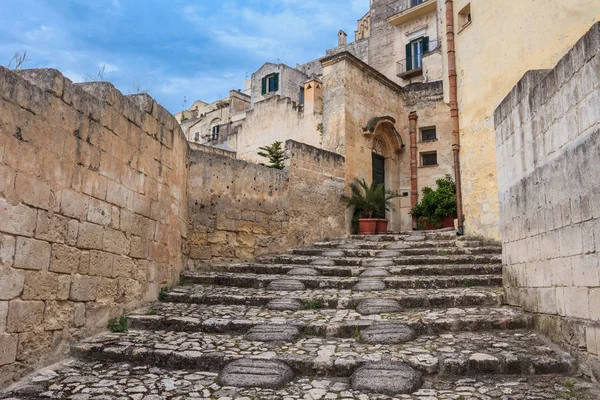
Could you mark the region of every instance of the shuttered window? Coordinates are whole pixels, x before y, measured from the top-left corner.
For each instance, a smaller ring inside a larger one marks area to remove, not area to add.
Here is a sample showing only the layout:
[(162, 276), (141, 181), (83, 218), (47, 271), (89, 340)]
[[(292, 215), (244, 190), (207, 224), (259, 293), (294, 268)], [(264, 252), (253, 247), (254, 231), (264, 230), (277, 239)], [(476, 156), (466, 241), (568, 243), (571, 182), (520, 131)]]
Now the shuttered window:
[(277, 92), (279, 89), (279, 73), (274, 73), (276, 74), (272, 74), (265, 76), (262, 80), (262, 88), (261, 92), (263, 96), (269, 93)]

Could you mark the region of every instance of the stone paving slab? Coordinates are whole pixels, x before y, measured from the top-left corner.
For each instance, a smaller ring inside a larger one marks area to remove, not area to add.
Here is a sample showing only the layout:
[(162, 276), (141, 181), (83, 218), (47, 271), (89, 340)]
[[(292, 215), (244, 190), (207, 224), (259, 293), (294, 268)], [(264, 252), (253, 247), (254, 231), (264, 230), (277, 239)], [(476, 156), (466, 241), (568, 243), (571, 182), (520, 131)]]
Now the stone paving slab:
[(245, 340), (244, 336), (206, 334), (197, 332), (133, 331), (122, 334), (110, 334), (90, 339), (72, 347), (72, 355), (83, 359), (135, 363), (160, 367), (186, 368), (212, 372), (217, 372), (230, 362), (242, 358), (249, 358), (284, 362), (292, 368), (297, 376), (351, 376), (355, 370), (366, 363), (375, 362), (404, 362), (422, 373), (448, 375), (475, 375), (484, 373), (529, 375), (538, 374), (570, 373), (574, 364), (572, 357), (549, 344), (533, 332), (525, 330), (505, 332), (460, 332), (437, 335), (423, 335), (410, 342), (392, 345), (378, 344), (374, 345), (362, 343), (357, 332), (356, 338), (343, 339), (333, 338), (304, 337), (292, 342), (281, 344)]
[(372, 298), (384, 298), (397, 300), (403, 308), (453, 307), (474, 306), (500, 306), (503, 302), (504, 290), (499, 287), (472, 287), (444, 289), (389, 289), (377, 292), (355, 292), (351, 290), (333, 289), (309, 289), (302, 291), (274, 291), (266, 289), (243, 288), (205, 285), (192, 286), (175, 288), (168, 293), (167, 300), (171, 302), (183, 303), (207, 304), (266, 306), (271, 300), (284, 298), (291, 299), (296, 299), (302, 302), (311, 302), (317, 300), (326, 308), (355, 309), (362, 300)]
[(212, 333), (234, 333), (243, 334), (256, 325), (271, 324), (296, 326), (306, 333), (317, 336), (330, 337), (352, 337), (355, 333), (358, 325), (361, 330), (379, 322), (400, 323), (406, 324), (419, 333), (438, 333), (454, 331), (473, 331), (528, 328), (532, 326), (532, 317), (522, 311), (508, 307), (492, 308), (411, 309), (400, 313), (362, 315), (353, 310), (325, 309), (290, 311), (280, 311), (267, 309), (263, 307), (243, 306), (235, 305), (231, 306), (217, 305), (210, 307), (195, 304), (175, 303), (158, 303), (151, 307), (151, 316), (144, 312), (129, 316), (131, 327), (137, 329), (179, 330), (196, 332), (201, 331)]
[(351, 389), (349, 379), (343, 378), (313, 379), (299, 376), (283, 388), (278, 390), (268, 389), (223, 387), (217, 383), (217, 374), (179, 369), (172, 370), (145, 366), (135, 366), (124, 363), (109, 363), (68, 360), (33, 376), (35, 381), (19, 390), (0, 394), (0, 399), (27, 400), (67, 399), (80, 400), (114, 400), (118, 399), (139, 400), (209, 400), (223, 399), (256, 400), (292, 400), (296, 399), (317, 400), (323, 399), (386, 400), (398, 399), (417, 400), (497, 400), (536, 399), (555, 400), (560, 399), (595, 400), (600, 399), (600, 391), (597, 386), (578, 376), (530, 376), (526, 377), (504, 376), (465, 378), (442, 378), (426, 377), (420, 390), (412, 394), (395, 397), (358, 392)]
[[(309, 267), (301, 267), (291, 264), (264, 264), (248, 263), (242, 264), (200, 266), (195, 269), (196, 273), (216, 272), (227, 273), (277, 274), (282, 275), (286, 275), (295, 270), (304, 269), (317, 272), (317, 276), (325, 277), (329, 276), (342, 277), (354, 277), (359, 276), (366, 271), (379, 268), (375, 266), (327, 266), (313, 265)], [(460, 275), (473, 275), (502, 274), (502, 264), (451, 264), (429, 265), (406, 265), (398, 266), (391, 262), (383, 267), (389, 271), (391, 275), (406, 276), (436, 275), (437, 276)], [(194, 274), (194, 272), (184, 272), (181, 277), (185, 281), (187, 277)], [(314, 272), (312, 272), (304, 275), (310, 275)]]
[[(357, 289), (357, 284), (364, 283), (365, 279), (357, 277), (331, 277), (298, 275), (294, 276), (274, 274), (260, 274), (225, 272), (209, 272), (185, 273), (184, 278), (185, 282), (204, 285), (230, 286), (244, 288), (266, 288), (284, 291), (295, 291), (307, 289), (353, 289), (359, 291), (369, 291), (369, 285)], [(453, 288), (469, 286), (502, 286), (502, 275), (489, 275), (425, 276), (394, 276), (377, 278), (378, 283), (373, 290), (397, 289)], [(374, 281), (373, 277), (369, 281)]]
[[(325, 265), (352, 266), (368, 266), (372, 262), (386, 260), (396, 265), (451, 264), (498, 264), (502, 262), (502, 258), (500, 254), (486, 255), (421, 255), (411, 256), (391, 255), (388, 257), (360, 257), (326, 256), (314, 256), (284, 255), (260, 257), (257, 261), (260, 263), (306, 265)], [(327, 264), (322, 263), (327, 260)]]

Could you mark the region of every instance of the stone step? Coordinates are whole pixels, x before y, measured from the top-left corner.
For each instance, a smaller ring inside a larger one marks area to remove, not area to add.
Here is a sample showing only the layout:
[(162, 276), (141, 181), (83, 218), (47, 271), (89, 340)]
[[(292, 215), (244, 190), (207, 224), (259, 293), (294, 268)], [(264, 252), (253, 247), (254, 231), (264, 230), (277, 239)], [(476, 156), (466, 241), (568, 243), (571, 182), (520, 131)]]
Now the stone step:
[(339, 266), (373, 266), (378, 267), (396, 265), (467, 264), (502, 264), (502, 258), (500, 254), (490, 255), (430, 255), (402, 256), (399, 252), (392, 251), (388, 252), (382, 252), (379, 257), (369, 258), (360, 257), (328, 256), (316, 256), (282, 255), (260, 257), (256, 262), (268, 264), (288, 264), (310, 266), (318, 265)]
[[(69, 359), (33, 375), (28, 383), (0, 395), (0, 399), (29, 400), (65, 399), (84, 400), (95, 398), (110, 399), (180, 400), (205, 399), (330, 399), (378, 400), (391, 399), (387, 396), (353, 390), (349, 378), (331, 378), (317, 379), (299, 376), (280, 389), (225, 387), (216, 382), (219, 374), (179, 368), (171, 369), (143, 366), (137, 366), (127, 363), (77, 361)], [(450, 399), (563, 399), (594, 400), (600, 399), (600, 391), (596, 385), (578, 376), (568, 375), (544, 375), (520, 377), (512, 375), (493, 375), (489, 376), (455, 377), (424, 376), (421, 389), (411, 395), (402, 395), (403, 399), (413, 400)]]
[(363, 343), (359, 336), (350, 339), (303, 337), (292, 342), (276, 343), (247, 340), (244, 336), (218, 335), (199, 332), (149, 331), (140, 330), (119, 334), (108, 334), (87, 340), (71, 347), (71, 354), (82, 359), (133, 363), (143, 365), (189, 369), (212, 372), (219, 372), (230, 363), (241, 358), (283, 363), (291, 368), (295, 376), (350, 377), (360, 367), (367, 363), (381, 362), (404, 363), (426, 375), (446, 375), (506, 374), (537, 375), (574, 372), (574, 361), (570, 355), (555, 348), (532, 331), (487, 332), (458, 332), (439, 335), (418, 336), (413, 340), (392, 345)]
[[(486, 286), (502, 286), (502, 275), (469, 275), (447, 276), (410, 276), (352, 277), (297, 276), (283, 275), (271, 275), (244, 273), (186, 273), (182, 275), (182, 282), (204, 285), (211, 285), (258, 289), (273, 288), (286, 288), (278, 284), (283, 282), (292, 283), (290, 290), (318, 289), (332, 289), (361, 290), (360, 288), (367, 280), (378, 283), (382, 288), (399, 289), (453, 288), (459, 287)], [(383, 274), (387, 270), (379, 270)]]
[(417, 248), (395, 249), (375, 250), (353, 249), (333, 249), (309, 248), (291, 249), (286, 254), (293, 255), (327, 257), (341, 257), (364, 258), (398, 256), (423, 255), (441, 256), (458, 255), (501, 255), (502, 248), (487, 246), (469, 248), (463, 247), (431, 247)]
[(202, 286), (178, 287), (168, 292), (166, 300), (170, 302), (187, 303), (211, 305), (235, 305), (268, 306), (271, 301), (280, 301), (284, 299), (294, 302), (299, 306), (295, 309), (316, 308), (326, 308), (355, 309), (366, 300), (375, 299), (391, 300), (397, 302), (400, 308), (427, 308), (485, 306), (499, 306), (503, 304), (504, 290), (499, 287), (478, 288), (426, 289), (391, 289), (375, 292), (356, 292), (348, 290), (330, 289), (309, 289), (291, 292), (262, 289), (227, 287), (206, 285)]
[[(272, 275), (271, 274), (296, 276), (300, 275), (301, 269), (307, 268), (310, 273), (314, 276), (356, 277), (368, 274), (375, 270), (386, 270), (390, 276), (410, 276), (433, 275), (444, 276), (467, 275), (502, 275), (502, 264), (456, 264), (401, 266), (392, 266), (383, 268), (371, 267), (325, 266), (316, 265), (305, 267), (301, 267), (291, 264), (259, 264), (249, 263), (247, 264), (213, 265), (203, 265), (196, 269), (195, 272), (208, 272), (217, 271), (240, 274), (246, 273)], [(186, 272), (181, 276), (185, 280)]]
[(348, 238), (352, 240), (357, 240), (373, 242), (398, 241), (413, 241), (436, 240), (457, 240), (458, 238), (454, 229), (442, 229), (444, 230), (428, 231), (415, 231), (397, 234), (379, 235), (352, 235)]
[(497, 308), (491, 307), (473, 308), (427, 309), (414, 309), (392, 314), (384, 314), (362, 315), (353, 310), (319, 309), (291, 311), (287, 310), (273, 310), (250, 306), (228, 306), (218, 305), (210, 307), (195, 304), (173, 303), (156, 303), (149, 311), (143, 310), (128, 316), (130, 328), (134, 329), (217, 333), (244, 334), (256, 325), (272, 325), (295, 326), (304, 334), (313, 336), (346, 338), (353, 337), (357, 332), (380, 323), (401, 323), (407, 325), (418, 334), (434, 334), (453, 331), (468, 331), (524, 329), (532, 326), (532, 316), (516, 309), (505, 307)]
[[(476, 240), (429, 240), (408, 242), (404, 241), (398, 242), (385, 241), (379, 242), (369, 242), (362, 240), (339, 239), (335, 240), (314, 243), (312, 248), (326, 249), (369, 250), (398, 250), (410, 248), (414, 249), (419, 248), (436, 248), (440, 247), (455, 248), (474, 248), (483, 246), (484, 242)], [(490, 246), (501, 250), (501, 244), (494, 246)]]

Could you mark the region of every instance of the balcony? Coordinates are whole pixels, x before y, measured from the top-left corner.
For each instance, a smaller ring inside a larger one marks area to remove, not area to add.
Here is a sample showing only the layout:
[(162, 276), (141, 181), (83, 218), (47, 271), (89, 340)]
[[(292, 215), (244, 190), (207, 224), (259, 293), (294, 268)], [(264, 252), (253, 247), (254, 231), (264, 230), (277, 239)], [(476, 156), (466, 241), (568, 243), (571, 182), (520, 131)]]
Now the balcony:
[(426, 53), (413, 56), (407, 58), (396, 63), (396, 76), (402, 79), (408, 80), (409, 79), (423, 74), (423, 58), (432, 52), (440, 48), (441, 44), (442, 43), (438, 40), (428, 42), (428, 48)]
[(436, 10), (436, 0), (397, 0), (387, 5), (387, 18), (388, 22), (395, 26), (401, 25), (423, 15)]

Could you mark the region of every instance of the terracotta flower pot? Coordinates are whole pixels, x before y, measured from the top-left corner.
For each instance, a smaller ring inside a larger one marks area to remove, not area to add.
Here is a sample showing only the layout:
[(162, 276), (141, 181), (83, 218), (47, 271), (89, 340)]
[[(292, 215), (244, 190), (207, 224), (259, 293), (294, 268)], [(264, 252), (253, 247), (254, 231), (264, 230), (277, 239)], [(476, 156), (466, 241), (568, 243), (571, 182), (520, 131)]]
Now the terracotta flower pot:
[(359, 235), (372, 235), (376, 233), (377, 229), (377, 223), (378, 219), (372, 218), (361, 218), (357, 221), (359, 221)]
[(387, 234), (387, 228), (389, 220), (381, 218), (377, 220), (376, 231), (377, 234), (379, 235), (383, 235)]
[(441, 224), (441, 228), (453, 228), (454, 226), (454, 220), (456, 219), (456, 215), (450, 215), (440, 219)]

